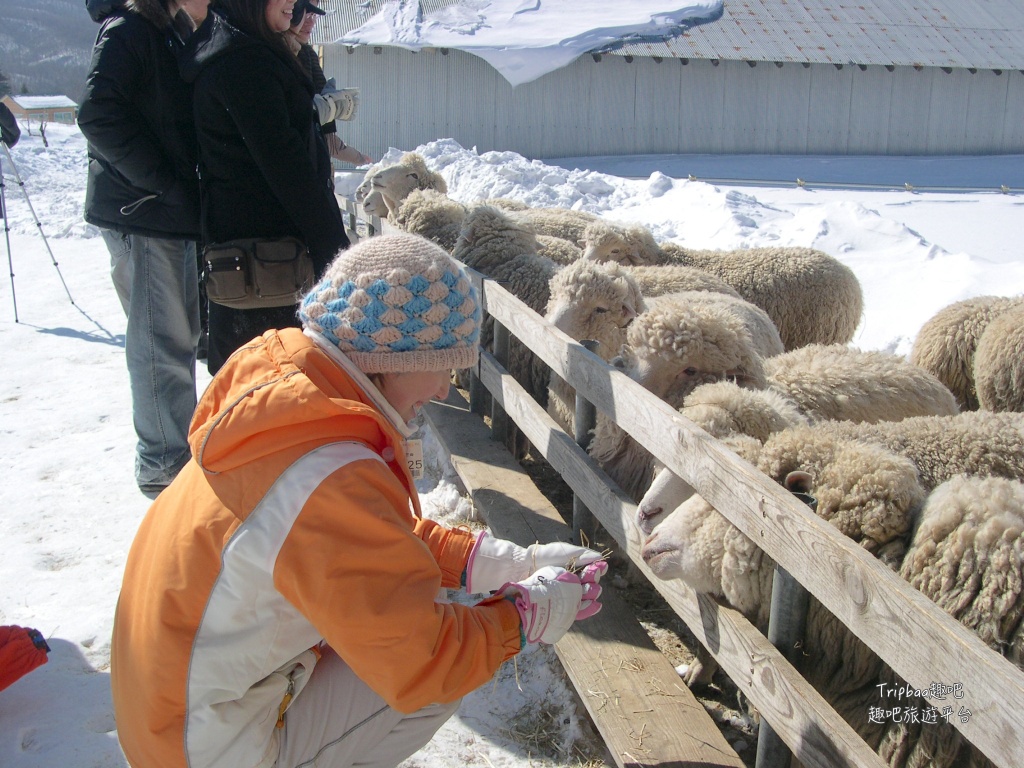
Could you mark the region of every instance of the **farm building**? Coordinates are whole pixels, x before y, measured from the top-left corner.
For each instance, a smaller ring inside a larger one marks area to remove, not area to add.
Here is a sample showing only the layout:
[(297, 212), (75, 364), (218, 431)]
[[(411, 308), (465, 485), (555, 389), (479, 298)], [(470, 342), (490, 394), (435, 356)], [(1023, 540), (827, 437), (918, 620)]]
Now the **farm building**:
[(11, 111), (22, 125), (29, 127), (34, 123), (38, 126), (42, 123), (57, 123), (74, 124), (77, 114), (77, 104), (67, 96), (61, 95), (33, 96), (12, 94), (4, 97), (2, 101)]
[[(1016, 0), (760, 0), (726, 0), (720, 16), (688, 25), (671, 38), (625, 40), (579, 57), (572, 64), (514, 88), (488, 62), (462, 50), (438, 48), (414, 51), (391, 45), (347, 45), (335, 43), (376, 15), (384, 0), (324, 0), (330, 14), (320, 19), (314, 33), (328, 77), (362, 90), (357, 120), (339, 127), (345, 140), (376, 157), (389, 147), (406, 149), (447, 136), (478, 151), (511, 150), (533, 158), (614, 154), (703, 153), (936, 155), (1024, 153), (1024, 6)], [(425, 15), (459, 4), (457, 0), (420, 0)]]

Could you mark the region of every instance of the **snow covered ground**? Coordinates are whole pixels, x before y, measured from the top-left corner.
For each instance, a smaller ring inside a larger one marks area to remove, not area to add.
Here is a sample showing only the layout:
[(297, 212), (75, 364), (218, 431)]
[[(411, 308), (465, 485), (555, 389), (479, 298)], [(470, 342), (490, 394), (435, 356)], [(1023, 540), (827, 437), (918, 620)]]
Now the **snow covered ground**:
[[(15, 323), (11, 280), (0, 281), (0, 515), (4, 556), (0, 561), (0, 623), (36, 627), (50, 638), (50, 662), (0, 693), (0, 764), (8, 768), (120, 768), (126, 765), (117, 745), (108, 684), (109, 636), (125, 555), (148, 502), (137, 490), (132, 473), (134, 444), (123, 344), (125, 321), (108, 276), (109, 257), (97, 231), (81, 220), (86, 171), (85, 142), (76, 128), (48, 126), (48, 149), (37, 136), (24, 135), (12, 153), (44, 235), (43, 239), (2, 151), (11, 247), (0, 237), (0, 250), (11, 262), (19, 322)], [(1018, 240), (1024, 227), (1024, 195), (994, 192), (912, 192), (902, 188), (904, 181), (927, 187), (926, 172), (942, 171), (942, 186), (1024, 187), (999, 171), (1021, 174), (1022, 158), (858, 158), (847, 179), (897, 185), (898, 189), (861, 190), (721, 185), (686, 180), (689, 173), (707, 178), (821, 179), (828, 158), (746, 158), (738, 169), (735, 157), (569, 158), (556, 164), (531, 161), (513, 153), (476, 154), (448, 139), (417, 148), (448, 180), (451, 195), (463, 201), (496, 196), (513, 197), (534, 205), (574, 206), (612, 219), (644, 222), (660, 237), (699, 247), (805, 245), (820, 248), (849, 264), (863, 283), (867, 306), (855, 345), (907, 354), (919, 327), (943, 305), (978, 294), (1024, 294), (1024, 265)], [(407, 761), (406, 768), (576, 766), (582, 757), (568, 748), (582, 728), (573, 698), (550, 649), (529, 650), (473, 696), (427, 748)], [(428, 439), (428, 476), (421, 486), (429, 515), (451, 522), (467, 520), (470, 514)], [(563, 756), (555, 756), (550, 744), (560, 744)]]

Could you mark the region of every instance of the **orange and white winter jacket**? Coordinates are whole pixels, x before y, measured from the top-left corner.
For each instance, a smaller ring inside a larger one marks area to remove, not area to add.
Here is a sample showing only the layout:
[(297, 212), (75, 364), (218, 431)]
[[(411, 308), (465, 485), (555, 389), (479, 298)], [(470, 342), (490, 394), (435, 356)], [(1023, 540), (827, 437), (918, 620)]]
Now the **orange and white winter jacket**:
[(404, 460), (402, 434), (329, 351), (297, 329), (268, 332), (231, 358), (202, 396), (190, 429), (193, 460), (153, 504), (142, 523), (129, 554), (115, 619), (111, 652), (111, 678), (118, 736), (129, 761), (136, 768), (253, 768), (273, 765), (277, 755), (281, 705), (300, 693), (315, 663), (317, 645), (327, 642), (367, 684), (398, 711), (411, 712), (435, 702), (451, 702), (485, 683), (520, 647), (519, 617), (512, 602), (493, 598), (475, 606), (435, 603), (440, 587), (457, 588), (474, 539), (468, 532), (448, 529), (421, 517), (417, 495)]

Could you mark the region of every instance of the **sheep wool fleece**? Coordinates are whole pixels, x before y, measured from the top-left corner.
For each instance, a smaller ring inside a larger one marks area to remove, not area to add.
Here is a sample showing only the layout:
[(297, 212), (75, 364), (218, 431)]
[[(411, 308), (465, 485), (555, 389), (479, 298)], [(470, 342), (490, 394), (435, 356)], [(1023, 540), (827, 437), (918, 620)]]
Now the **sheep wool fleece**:
[(119, 738), (130, 764), (175, 767), (246, 766), (268, 768), (276, 762), (291, 700), (300, 699), (324, 643), (395, 711), (411, 714), (431, 704), (452, 702), (488, 681), (500, 665), (520, 650), (519, 617), (513, 604), (499, 597), (472, 606), (435, 603), (439, 588), (458, 588), (475, 536), (421, 518), (418, 498), (404, 458), (400, 426), (391, 422), (327, 349), (298, 329), (271, 330), (238, 351), (218, 373), (199, 402), (189, 435), (194, 458), (149, 509), (129, 553), (114, 623), (111, 651), (111, 683)]

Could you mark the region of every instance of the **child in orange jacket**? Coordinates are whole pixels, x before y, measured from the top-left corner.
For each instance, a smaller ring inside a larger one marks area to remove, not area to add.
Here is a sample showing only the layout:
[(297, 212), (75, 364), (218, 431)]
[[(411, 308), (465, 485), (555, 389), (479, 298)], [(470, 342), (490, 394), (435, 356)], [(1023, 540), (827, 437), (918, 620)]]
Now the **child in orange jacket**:
[[(128, 558), (112, 639), (111, 674), (119, 739), (133, 766), (298, 766), (316, 757), (317, 766), (395, 766), (426, 743), (458, 706), (459, 698), (483, 684), (527, 642), (556, 642), (574, 621), (596, 613), (604, 563), (595, 551), (563, 543), (524, 546), (423, 520), (403, 448), (411, 420), (426, 401), (446, 397), (452, 370), (475, 364), (481, 316), (478, 297), (462, 267), (437, 246), (415, 235), (375, 236), (340, 254), (300, 305), (303, 328), (268, 332), (241, 348), (214, 378), (199, 404), (189, 433), (194, 458), (154, 503), (141, 526)], [(490, 595), (472, 606), (434, 602), (440, 587)]]

